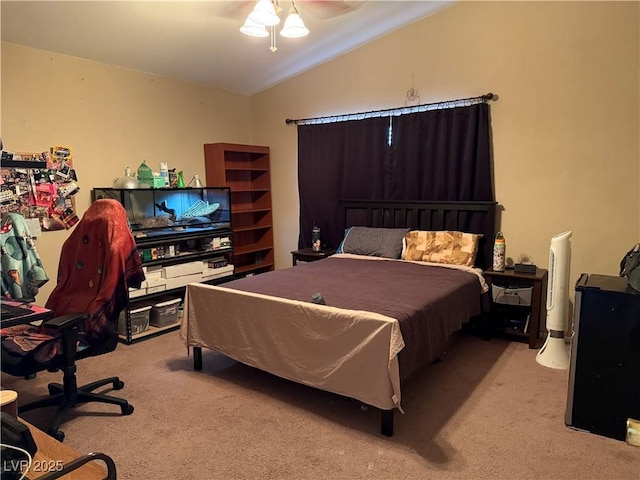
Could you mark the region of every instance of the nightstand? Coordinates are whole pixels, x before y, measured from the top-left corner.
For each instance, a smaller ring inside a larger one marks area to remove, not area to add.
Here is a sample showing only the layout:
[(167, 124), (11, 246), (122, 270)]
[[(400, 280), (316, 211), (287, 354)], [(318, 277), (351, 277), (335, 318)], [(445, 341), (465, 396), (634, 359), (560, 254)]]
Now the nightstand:
[[(531, 349), (540, 347), (541, 339), (540, 330), (546, 328), (546, 306), (548, 273), (546, 269), (537, 268), (535, 273), (517, 273), (512, 269), (508, 269), (502, 272), (498, 272), (491, 269), (485, 271), (484, 276), (489, 288), (490, 302), (489, 323), (492, 331), (505, 334), (527, 342)], [(531, 300), (520, 303), (511, 299), (517, 299), (520, 290), (525, 293), (524, 297)], [(501, 292), (501, 287), (512, 296), (498, 296)]]
[(313, 251), (313, 248), (305, 248), (290, 252), (292, 255), (292, 260), (293, 266), (296, 266), (298, 261), (307, 262), (311, 262), (323, 259), (329, 257), (335, 253), (335, 249), (324, 249), (319, 252)]

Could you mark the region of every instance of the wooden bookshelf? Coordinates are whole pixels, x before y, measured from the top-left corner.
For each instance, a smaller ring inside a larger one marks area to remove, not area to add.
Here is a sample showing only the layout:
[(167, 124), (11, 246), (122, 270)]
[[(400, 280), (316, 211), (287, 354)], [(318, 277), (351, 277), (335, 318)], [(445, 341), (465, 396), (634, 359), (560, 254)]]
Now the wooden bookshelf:
[(206, 185), (230, 186), (235, 270), (236, 275), (255, 274), (274, 270), (273, 226), (270, 172), (270, 155), (268, 146), (221, 143), (204, 144), (206, 179)]

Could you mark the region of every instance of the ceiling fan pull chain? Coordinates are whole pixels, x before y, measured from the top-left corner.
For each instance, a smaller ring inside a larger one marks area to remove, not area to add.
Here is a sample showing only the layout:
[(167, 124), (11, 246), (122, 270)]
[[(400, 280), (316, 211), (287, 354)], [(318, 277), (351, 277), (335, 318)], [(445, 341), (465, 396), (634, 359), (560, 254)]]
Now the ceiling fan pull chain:
[(277, 46), (276, 45), (276, 41), (275, 26), (271, 26), (271, 42), (270, 51), (274, 53), (278, 50)]

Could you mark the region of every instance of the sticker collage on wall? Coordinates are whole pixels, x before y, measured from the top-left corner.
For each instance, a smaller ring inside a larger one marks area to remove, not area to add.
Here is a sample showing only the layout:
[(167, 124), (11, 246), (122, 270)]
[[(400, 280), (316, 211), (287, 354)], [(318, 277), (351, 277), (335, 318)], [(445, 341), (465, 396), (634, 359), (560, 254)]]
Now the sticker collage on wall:
[(78, 180), (73, 165), (71, 148), (63, 146), (52, 146), (48, 152), (36, 153), (15, 153), (2, 151), (2, 165), (0, 169), (0, 209), (2, 213), (9, 212), (21, 213), (26, 219), (38, 219), (43, 231), (48, 231), (68, 229), (78, 222), (73, 196), (79, 191)]

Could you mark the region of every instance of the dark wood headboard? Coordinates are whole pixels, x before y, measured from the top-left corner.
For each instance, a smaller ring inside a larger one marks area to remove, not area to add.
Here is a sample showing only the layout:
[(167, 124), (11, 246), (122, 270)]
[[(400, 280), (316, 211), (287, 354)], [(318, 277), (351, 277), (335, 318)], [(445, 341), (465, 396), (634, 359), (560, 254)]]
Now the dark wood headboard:
[(476, 266), (486, 269), (492, 265), (493, 244), (496, 232), (496, 216), (497, 202), (452, 202), (430, 201), (418, 202), (404, 201), (344, 200), (339, 202), (340, 225), (346, 228), (352, 226), (364, 226), (382, 228), (398, 228), (407, 227), (413, 230), (454, 230), (482, 234), (476, 259)]

